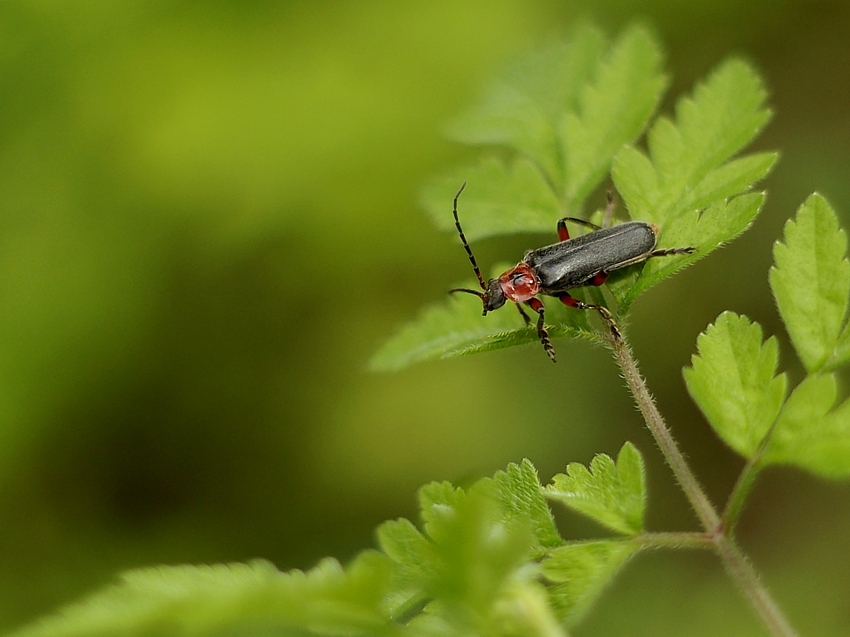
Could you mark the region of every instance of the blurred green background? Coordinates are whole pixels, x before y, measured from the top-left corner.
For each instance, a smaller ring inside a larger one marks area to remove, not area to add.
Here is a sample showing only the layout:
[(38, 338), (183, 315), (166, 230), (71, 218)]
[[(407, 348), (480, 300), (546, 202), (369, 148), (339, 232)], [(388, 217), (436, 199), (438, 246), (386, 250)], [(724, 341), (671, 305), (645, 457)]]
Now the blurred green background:
[[(613, 34), (636, 18), (648, 20), (666, 45), (672, 84), (665, 107), (731, 52), (748, 57), (766, 77), (776, 115), (757, 147), (782, 150), (782, 161), (766, 184), (769, 204), (752, 231), (726, 249), (647, 294), (634, 309), (630, 335), (651, 387), (715, 502), (726, 496), (742, 462), (716, 440), (684, 391), (681, 378), (699, 332), (725, 308), (749, 315), (784, 343), (782, 366), (801, 377), (765, 284), (772, 246), (786, 220), (809, 193), (819, 189), (850, 224), (850, 5), (845, 0), (597, 1), (460, 0), (423, 2), (97, 1), (78, 3), (8, 0), (0, 4), (0, 631), (12, 628), (112, 580), (117, 570), (156, 563), (211, 562), (267, 557), (283, 569), (311, 566), (323, 554), (345, 558), (373, 543), (372, 528), (383, 519), (416, 515), (415, 489), (431, 479), (466, 481), (528, 456), (546, 481), (569, 461), (588, 462), (595, 452), (615, 453), (626, 438), (636, 443), (649, 461), (651, 528), (693, 529), (697, 524), (654, 449), (606, 352), (579, 342), (559, 342), (556, 367), (535, 347), (419, 366), (393, 376), (366, 373), (367, 359), (391, 332), (469, 271), (456, 238), (434, 232), (417, 207), (417, 190), (428, 178), (471, 153), (442, 139), (439, 131), (506, 61), (587, 18)], [(742, 521), (740, 538), (796, 626), (807, 634), (846, 635), (850, 629), (850, 485), (825, 483), (793, 470), (771, 470), (759, 484)], [(760, 635), (760, 628), (711, 555), (657, 553), (635, 559), (575, 635)], [(513, 259), (540, 237), (476, 245), (481, 263)], [(562, 528), (569, 537), (598, 532), (577, 518), (563, 517)]]

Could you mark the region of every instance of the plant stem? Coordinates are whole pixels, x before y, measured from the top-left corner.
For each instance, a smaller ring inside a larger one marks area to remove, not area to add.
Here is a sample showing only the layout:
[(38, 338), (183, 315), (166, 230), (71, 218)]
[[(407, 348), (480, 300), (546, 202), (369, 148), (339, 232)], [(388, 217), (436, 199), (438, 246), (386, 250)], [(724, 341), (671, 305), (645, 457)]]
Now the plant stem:
[[(730, 574), (773, 636), (793, 637), (797, 634), (793, 629), (762, 583), (755, 570), (725, 528), (725, 519), (721, 519), (684, 457), (649, 391), (626, 341), (622, 338), (611, 340), (612, 350), (626, 382), (650, 431), (706, 532), (707, 537)], [(754, 464), (751, 470), (748, 466), (739, 482), (741, 486), (733, 491), (734, 502), (730, 497), (731, 511), (727, 506), (727, 512), (733, 521), (743, 499), (751, 484), (750, 476), (754, 477), (759, 468)]]
[(695, 548), (697, 549), (714, 548), (715, 544), (714, 539), (708, 533), (696, 532), (651, 532), (638, 535), (629, 540), (637, 544), (642, 548), (650, 549), (665, 548)]
[(796, 637), (796, 633), (760, 579), (753, 566), (732, 538), (721, 533), (714, 536), (716, 549), (726, 569), (738, 585), (741, 591), (750, 602), (772, 635), (787, 637)]
[(720, 524), (720, 517), (688, 465), (663, 417), (660, 413), (641, 375), (624, 337), (612, 341), (613, 352), (627, 384), (648, 427), (705, 530), (710, 533), (715, 532)]

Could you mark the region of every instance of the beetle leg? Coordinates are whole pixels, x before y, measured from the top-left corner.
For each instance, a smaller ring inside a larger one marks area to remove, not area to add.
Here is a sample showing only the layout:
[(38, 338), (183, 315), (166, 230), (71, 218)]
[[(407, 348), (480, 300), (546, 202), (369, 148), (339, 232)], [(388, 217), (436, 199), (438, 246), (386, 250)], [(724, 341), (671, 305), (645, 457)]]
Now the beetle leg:
[(591, 222), (581, 219), (573, 217), (564, 217), (558, 221), (557, 226), (559, 241), (563, 242), (569, 240), (570, 238), (566, 223), (568, 221), (590, 228), (592, 230), (600, 230), (601, 227)]
[(588, 285), (595, 286), (599, 286), (603, 285), (606, 281), (610, 273), (605, 271), (601, 271), (594, 276), (589, 282)]
[(647, 258), (654, 257), (674, 255), (683, 254), (691, 254), (697, 250), (697, 248), (692, 246), (687, 247), (677, 248), (663, 249), (655, 250), (650, 253)]
[(554, 295), (563, 303), (568, 306), (576, 309), (589, 310), (593, 310), (597, 311), (608, 326), (614, 339), (619, 341), (621, 334), (609, 310), (602, 305), (590, 304), (585, 303), (571, 296), (565, 292)]
[(516, 304), (516, 306), (525, 322), (526, 326), (530, 325), (531, 321), (528, 315), (525, 311), (520, 304)]
[(570, 238), (565, 222), (570, 221), (587, 227), (594, 231), (610, 227), (615, 207), (615, 199), (613, 189), (609, 189), (606, 195), (607, 203), (603, 218), (603, 225), (601, 226), (582, 219), (571, 217), (565, 217), (559, 220), (557, 225), (559, 238), (561, 242), (571, 239)]
[(556, 363), (555, 352), (550, 340), (549, 334), (544, 325), (544, 304), (536, 297), (526, 301), (526, 304), (538, 313), (537, 328), (538, 336), (544, 349), (551, 360)]

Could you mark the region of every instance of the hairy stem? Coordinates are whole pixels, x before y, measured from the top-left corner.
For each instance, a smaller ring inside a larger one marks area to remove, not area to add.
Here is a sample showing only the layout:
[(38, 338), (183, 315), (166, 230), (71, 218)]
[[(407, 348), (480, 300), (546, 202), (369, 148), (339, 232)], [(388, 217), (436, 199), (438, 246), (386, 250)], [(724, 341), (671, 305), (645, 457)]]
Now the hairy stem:
[(693, 532), (652, 532), (645, 533), (632, 537), (629, 541), (636, 543), (642, 548), (647, 549), (671, 548), (675, 549), (690, 548), (700, 549), (714, 548), (714, 541), (711, 535), (707, 533)]
[(727, 571), (735, 581), (744, 595), (754, 608), (772, 635), (787, 637), (797, 637), (796, 633), (762, 582), (759, 576), (750, 562), (732, 538), (721, 533), (714, 536), (716, 549)]
[[(730, 535), (725, 532), (725, 519), (721, 519), (684, 457), (648, 389), (625, 339), (611, 339), (612, 350), (626, 382), (650, 431), (702, 525), (711, 544), (721, 559), (727, 571), (740, 588), (773, 636), (793, 637), (797, 634), (793, 629), (762, 583), (757, 573)], [(746, 470), (742, 476), (745, 481), (737, 491), (744, 495), (751, 484), (748, 476), (754, 476), (758, 469), (754, 464), (750, 471)], [(727, 512), (733, 521), (740, 507), (739, 498), (730, 499), (733, 509)]]
[(663, 417), (660, 413), (641, 375), (624, 337), (612, 341), (613, 353), (626, 382), (651, 433), (705, 530), (711, 533), (715, 532), (720, 524), (720, 517), (687, 463)]

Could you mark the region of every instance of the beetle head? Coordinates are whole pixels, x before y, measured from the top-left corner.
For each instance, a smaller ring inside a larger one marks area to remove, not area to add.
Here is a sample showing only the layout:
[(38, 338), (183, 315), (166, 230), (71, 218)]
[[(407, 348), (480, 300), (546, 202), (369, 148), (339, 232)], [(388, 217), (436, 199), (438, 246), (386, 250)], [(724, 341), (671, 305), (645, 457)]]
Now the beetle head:
[(506, 297), (498, 278), (492, 278), (489, 282), (484, 292), (463, 288), (458, 288), (449, 290), (450, 293), (461, 292), (476, 295), (482, 300), (483, 306), (483, 311), (482, 315), (486, 315), (489, 312), (501, 308), (506, 302)]

